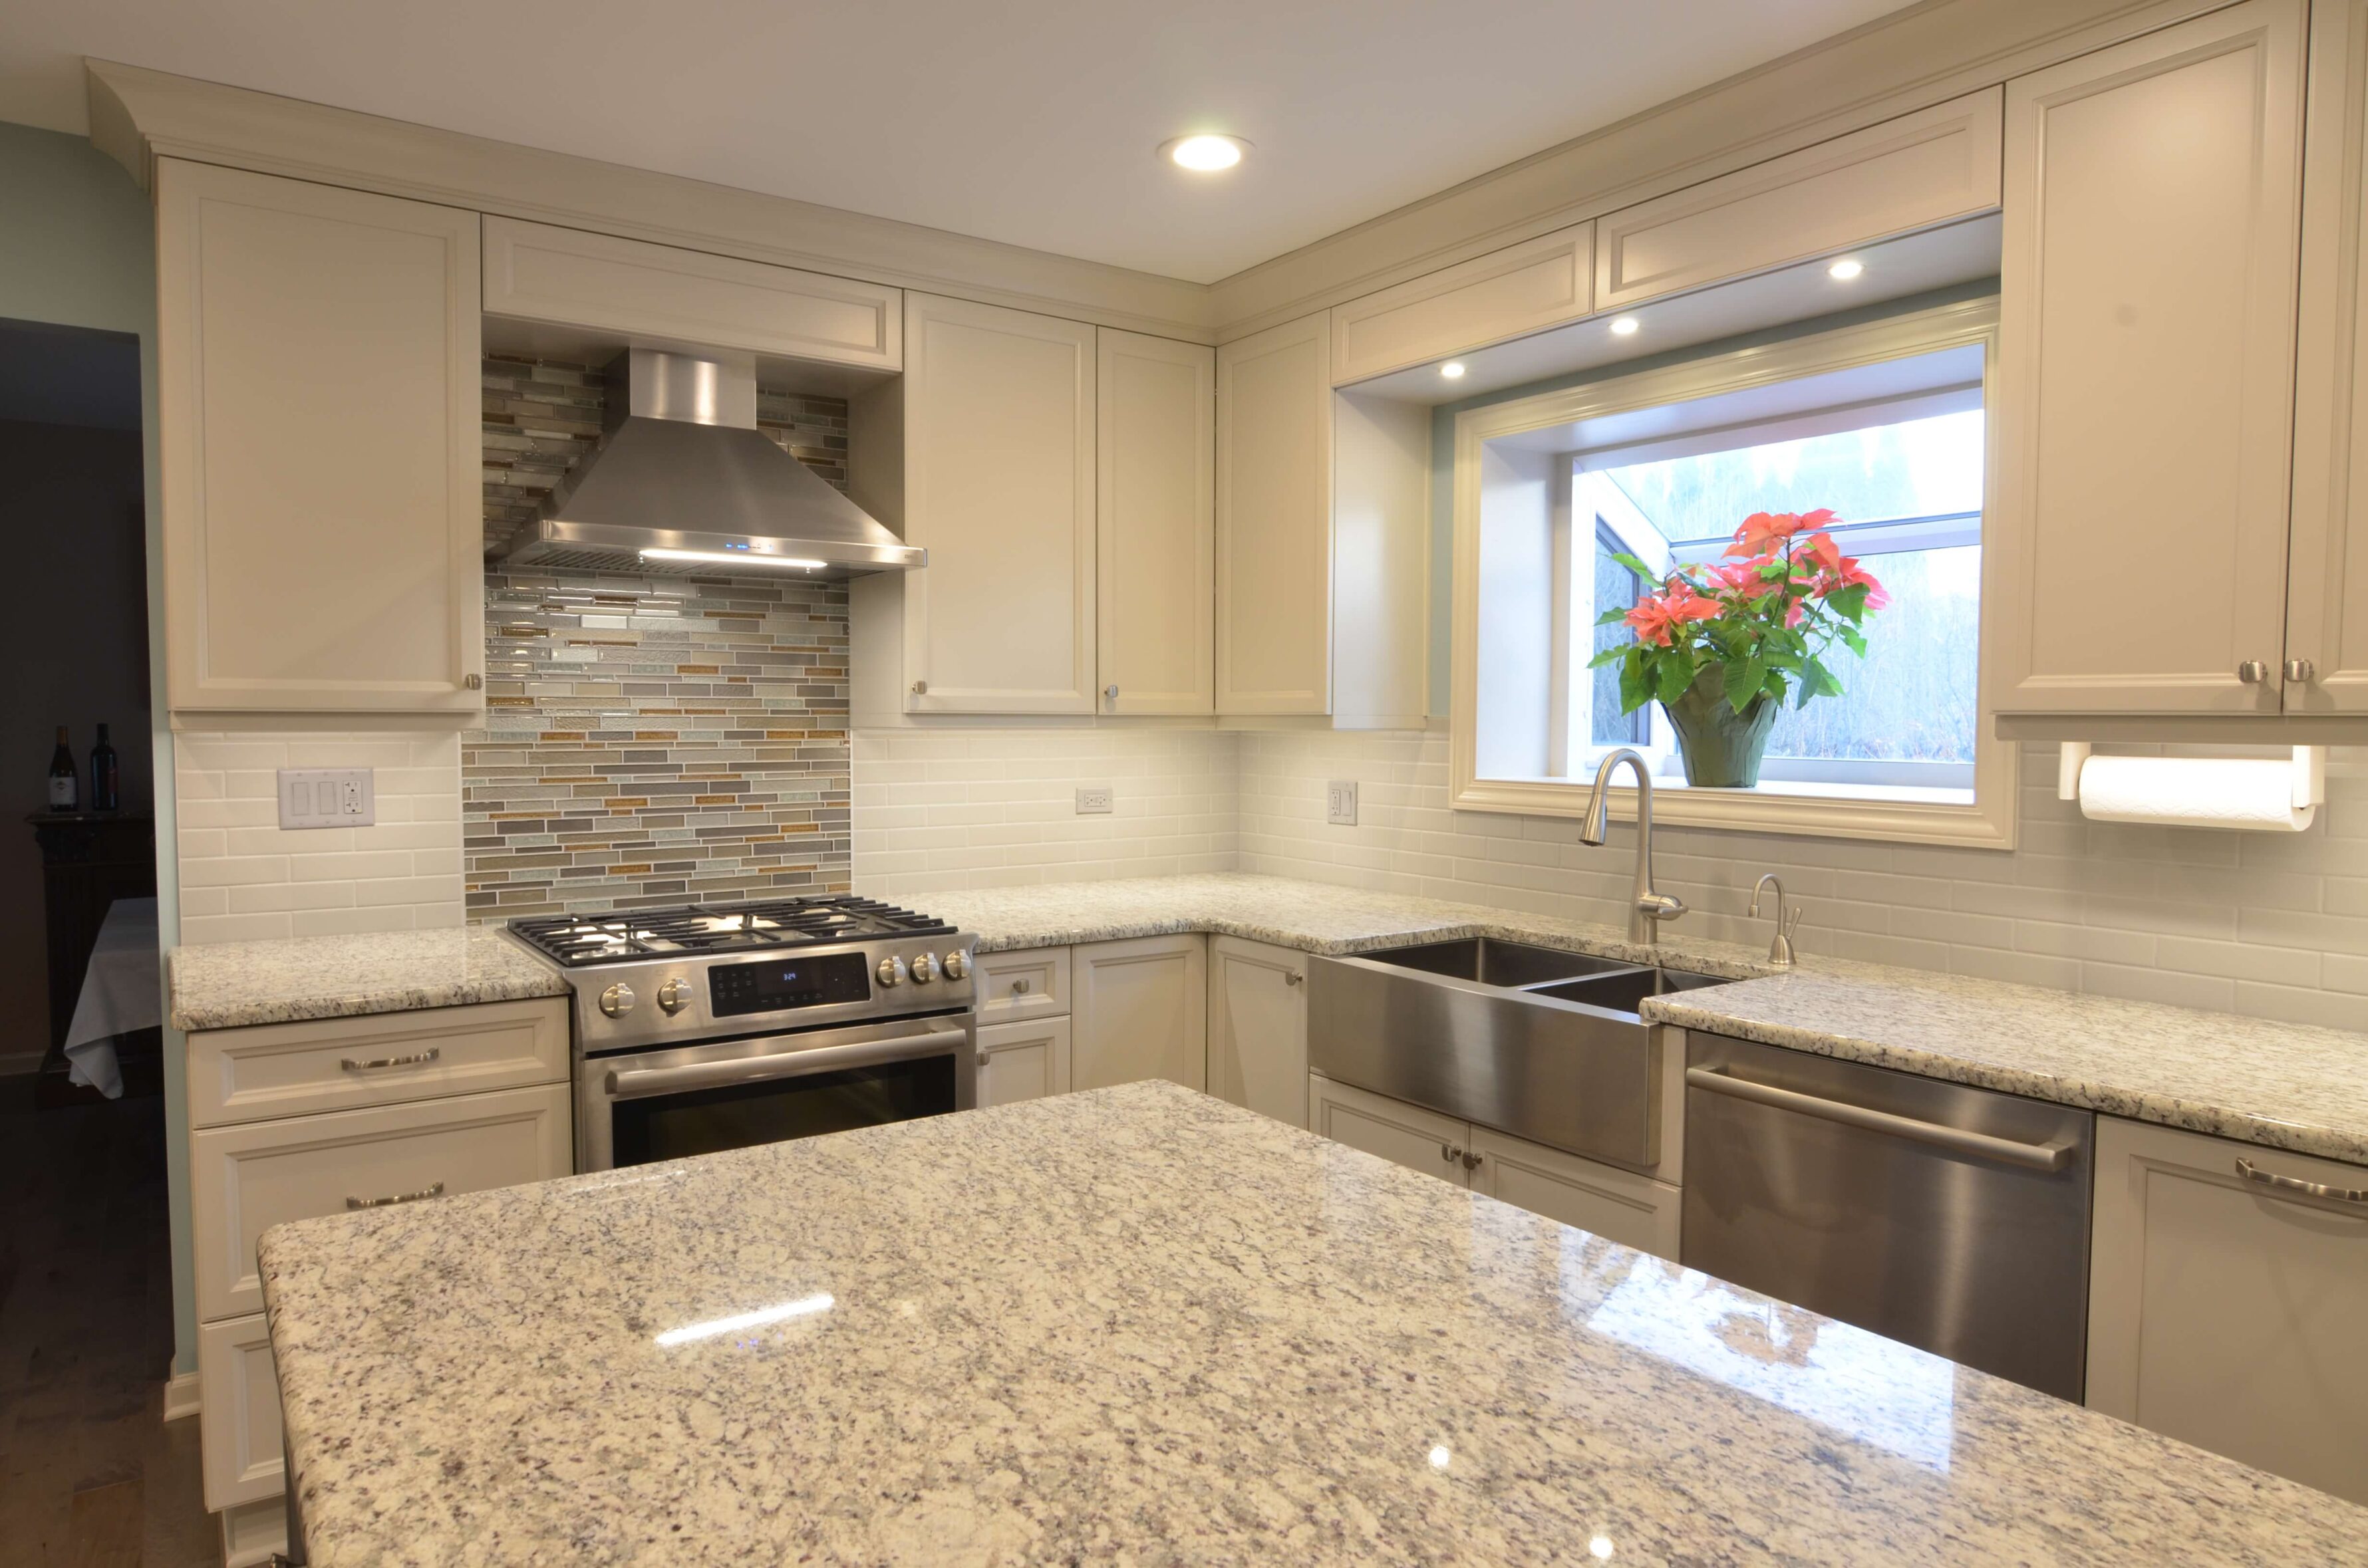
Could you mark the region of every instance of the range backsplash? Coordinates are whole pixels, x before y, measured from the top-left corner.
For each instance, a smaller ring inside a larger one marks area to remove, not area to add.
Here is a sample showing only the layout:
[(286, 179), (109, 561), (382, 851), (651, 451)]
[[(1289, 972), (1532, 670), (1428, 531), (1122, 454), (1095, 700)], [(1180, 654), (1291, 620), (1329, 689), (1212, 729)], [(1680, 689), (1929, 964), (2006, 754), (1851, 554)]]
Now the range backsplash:
[[(487, 727), (463, 735), (461, 770), (466, 906), (470, 919), (845, 889), (848, 886), (848, 597), (843, 585), (506, 570), (490, 561), (486, 576)], [(598, 369), (495, 356), (484, 363), (485, 534), (489, 550), (537, 512), (545, 494), (598, 436), (603, 399)], [(844, 489), (847, 410), (843, 401), (759, 391), (759, 426), (823, 477)]]

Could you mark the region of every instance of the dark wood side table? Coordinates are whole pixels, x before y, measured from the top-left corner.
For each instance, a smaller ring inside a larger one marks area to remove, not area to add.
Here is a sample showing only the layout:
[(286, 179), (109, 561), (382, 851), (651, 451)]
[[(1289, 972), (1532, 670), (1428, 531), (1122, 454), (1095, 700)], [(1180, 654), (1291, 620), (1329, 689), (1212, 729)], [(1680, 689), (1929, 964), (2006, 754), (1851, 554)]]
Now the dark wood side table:
[(97, 937), (109, 907), (119, 898), (154, 897), (157, 889), (154, 813), (150, 812), (41, 812), (28, 815), (43, 858), (50, 1039), (40, 1071), (43, 1080), (64, 1084), (67, 1065), (63, 1049)]

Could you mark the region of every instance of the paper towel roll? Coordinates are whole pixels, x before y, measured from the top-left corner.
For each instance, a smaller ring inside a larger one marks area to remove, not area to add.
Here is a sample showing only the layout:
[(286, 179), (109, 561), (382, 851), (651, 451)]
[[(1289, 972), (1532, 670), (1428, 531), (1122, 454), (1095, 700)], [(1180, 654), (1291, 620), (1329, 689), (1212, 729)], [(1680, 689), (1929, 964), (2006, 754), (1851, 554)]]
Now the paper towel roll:
[(2090, 756), (2080, 768), (2078, 790), (2082, 813), (2092, 820), (2273, 832), (2300, 832), (2311, 826), (2317, 808), (2294, 806), (2294, 764), (2285, 760), (2107, 756)]

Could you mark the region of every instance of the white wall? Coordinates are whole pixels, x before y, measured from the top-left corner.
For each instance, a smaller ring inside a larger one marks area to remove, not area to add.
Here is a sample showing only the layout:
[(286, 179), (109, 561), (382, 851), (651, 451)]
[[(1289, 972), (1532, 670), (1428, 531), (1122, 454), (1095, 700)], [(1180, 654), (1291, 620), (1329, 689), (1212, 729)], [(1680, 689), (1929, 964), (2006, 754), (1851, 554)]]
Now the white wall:
[[(1033, 882), (1227, 870), (1235, 863), (1237, 736), (1202, 729), (1093, 729), (1064, 730), (859, 731), (853, 740), (851, 824), (854, 885), (865, 894), (913, 899), (930, 892)], [(1074, 790), (1096, 783), (1113, 786), (1115, 810), (1108, 816), (1076, 816)]]
[[(2356, 1029), (2368, 1028), (2368, 748), (2337, 749), (2330, 768), (2330, 801), (2308, 834), (2283, 835), (2093, 824), (2056, 798), (2054, 747), (2025, 747), (2021, 848), (2013, 854), (1668, 828), (1656, 832), (1656, 881), (1694, 906), (1680, 929), (1739, 941), (1765, 941), (1769, 923), (1742, 918), (1759, 874), (1775, 869), (1805, 908), (1801, 950)], [(1633, 828), (1616, 824), (1605, 847), (1579, 845), (1574, 821), (1451, 812), (1444, 735), (1276, 733), (1241, 736), (1239, 869), (1623, 924), (1634, 852)], [(1323, 819), (1324, 783), (1351, 778), (1361, 785), (1358, 827), (1327, 827)]]
[[(460, 926), (464, 917), (458, 733), (184, 733), (176, 746), (182, 942), (191, 944), (300, 936)], [(376, 823), (370, 827), (288, 830), (278, 828), (277, 771), (279, 767), (368, 767), (375, 769)]]

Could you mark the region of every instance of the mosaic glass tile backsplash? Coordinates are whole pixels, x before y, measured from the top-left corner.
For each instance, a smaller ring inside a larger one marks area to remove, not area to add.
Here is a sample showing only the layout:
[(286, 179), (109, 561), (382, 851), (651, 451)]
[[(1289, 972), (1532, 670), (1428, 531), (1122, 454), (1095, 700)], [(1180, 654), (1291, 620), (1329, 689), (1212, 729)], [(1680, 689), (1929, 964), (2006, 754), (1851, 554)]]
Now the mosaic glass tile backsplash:
[[(841, 890), (848, 886), (848, 603), (843, 585), (507, 571), (494, 562), (486, 572), (487, 726), (462, 737), (462, 805), (466, 902), (470, 919)], [(484, 363), (485, 511), (488, 549), (537, 513), (545, 494), (599, 433), (603, 391), (597, 368), (494, 357)], [(846, 405), (837, 400), (759, 392), (760, 426), (825, 479), (845, 486)]]

